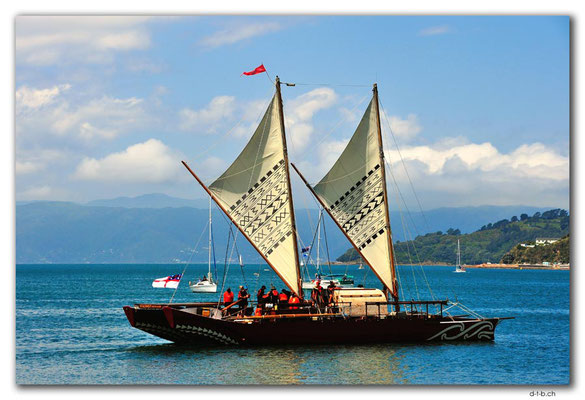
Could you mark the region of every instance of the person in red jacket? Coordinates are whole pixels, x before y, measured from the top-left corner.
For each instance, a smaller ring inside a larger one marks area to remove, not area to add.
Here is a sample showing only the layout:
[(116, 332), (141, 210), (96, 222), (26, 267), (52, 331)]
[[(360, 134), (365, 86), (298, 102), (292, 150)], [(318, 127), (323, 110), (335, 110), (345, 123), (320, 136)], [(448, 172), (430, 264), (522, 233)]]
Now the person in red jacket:
[(224, 294), (223, 293), (224, 305), (226, 306), (234, 302), (234, 294), (231, 290), (231, 288), (228, 288)]
[(278, 296), (278, 300), (279, 304), (284, 304), (288, 303), (289, 296), (287, 294), (285, 290), (284, 288)]
[(290, 309), (294, 309), (295, 310), (299, 308), (298, 305), (300, 304), (300, 300), (298, 296), (294, 293), (292, 293), (288, 301), (288, 302)]

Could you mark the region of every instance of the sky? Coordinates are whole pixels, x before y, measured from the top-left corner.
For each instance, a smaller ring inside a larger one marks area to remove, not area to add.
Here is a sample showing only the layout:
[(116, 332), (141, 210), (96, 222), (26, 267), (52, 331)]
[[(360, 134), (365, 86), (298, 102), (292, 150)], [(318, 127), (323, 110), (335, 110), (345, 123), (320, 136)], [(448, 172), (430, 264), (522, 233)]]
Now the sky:
[[(207, 182), (213, 181), (233, 161), (255, 129), (274, 92), (274, 76), (297, 85), (282, 88), (290, 158), (312, 183), (318, 181), (341, 153), (370, 101), (372, 84), (377, 81), (380, 95), (391, 207), (431, 208), (488, 205), (520, 205), (569, 208), (570, 19), (563, 16), (332, 16), (323, 15), (219, 16), (68, 16), (19, 16), (15, 18), (15, 193), (17, 201), (56, 200), (83, 202), (98, 199), (157, 193), (186, 198), (203, 198), (205, 194), (179, 161), (185, 160)], [(315, 206), (300, 181), (291, 171), (297, 207)], [(263, 63), (269, 74), (241, 76)]]

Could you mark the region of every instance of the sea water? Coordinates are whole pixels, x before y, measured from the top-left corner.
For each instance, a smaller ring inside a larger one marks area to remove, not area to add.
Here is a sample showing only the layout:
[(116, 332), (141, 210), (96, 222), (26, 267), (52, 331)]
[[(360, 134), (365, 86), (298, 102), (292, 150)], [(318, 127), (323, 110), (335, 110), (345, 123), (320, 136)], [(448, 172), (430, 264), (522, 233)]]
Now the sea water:
[[(495, 342), (249, 347), (185, 347), (176, 345), (131, 327), (122, 311), (122, 306), (142, 302), (172, 302), (217, 301), (221, 294), (192, 294), (186, 283), (206, 274), (208, 265), (188, 265), (179, 289), (155, 289), (150, 286), (154, 279), (183, 272), (185, 265), (16, 265), (16, 383), (21, 384), (265, 384), (498, 384), (537, 385), (568, 384), (570, 380), (570, 272), (557, 270), (507, 270), (469, 269), (467, 273), (453, 273), (454, 267), (432, 266), (418, 267), (400, 266), (401, 298), (406, 299), (448, 299), (461, 303), (483, 316), (516, 317), (497, 326)], [(217, 277), (234, 291), (241, 285), (247, 286), (252, 296), (261, 285), (283, 287), (281, 282), (267, 265), (231, 266), (227, 270), (221, 265)], [(373, 274), (356, 266), (331, 266), (333, 273), (347, 273), (354, 276), (355, 285), (380, 286)]]

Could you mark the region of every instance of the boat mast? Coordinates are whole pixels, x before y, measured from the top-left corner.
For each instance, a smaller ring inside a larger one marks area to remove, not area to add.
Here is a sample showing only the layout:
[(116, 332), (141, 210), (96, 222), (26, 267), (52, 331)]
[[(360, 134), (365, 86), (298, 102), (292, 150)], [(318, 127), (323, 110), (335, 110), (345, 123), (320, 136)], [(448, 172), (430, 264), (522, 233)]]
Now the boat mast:
[(394, 252), (390, 222), (389, 218), (388, 201), (386, 182), (385, 167), (383, 143), (382, 139), (380, 119), (379, 105), (377, 83), (374, 83), (373, 88), (374, 102), (376, 110), (377, 127), (379, 150), (379, 160), (381, 168), (381, 173), (384, 203), (384, 207), (386, 207), (385, 219), (387, 232), (390, 266), (393, 279), (393, 288), (385, 288), (385, 291), (389, 291), (396, 305), (395, 306), (397, 311), (399, 310), (398, 301), (399, 301), (398, 292), (398, 285), (396, 277), (396, 272), (394, 256)]
[(297, 233), (291, 187), (289, 164), (286, 140), (283, 107), (281, 93), (281, 82), (278, 76), (276, 76), (275, 83), (276, 87), (277, 101), (280, 119), (281, 132), (282, 138), (284, 159), (286, 174), (287, 172), (288, 199), (291, 216), (291, 227), (294, 240), (294, 252), (295, 264), (297, 272), (297, 285), (300, 299), (304, 298), (303, 297), (302, 285), (297, 242)]
[(320, 209), (319, 220), (318, 218), (317, 237), (317, 247), (316, 258), (317, 256), (316, 264), (316, 268), (319, 275), (320, 277), (320, 266), (319, 262), (320, 252), (320, 236), (321, 220), (322, 212)]
[(457, 264), (456, 268), (459, 269), (461, 269), (461, 263), (460, 246), (460, 241), (458, 238), (457, 251)]
[(212, 209), (212, 201), (210, 196), (209, 201), (209, 230), (208, 251), (208, 279), (212, 280), (211, 279), (211, 255), (212, 249), (211, 251), (212, 241), (212, 217), (211, 213)]

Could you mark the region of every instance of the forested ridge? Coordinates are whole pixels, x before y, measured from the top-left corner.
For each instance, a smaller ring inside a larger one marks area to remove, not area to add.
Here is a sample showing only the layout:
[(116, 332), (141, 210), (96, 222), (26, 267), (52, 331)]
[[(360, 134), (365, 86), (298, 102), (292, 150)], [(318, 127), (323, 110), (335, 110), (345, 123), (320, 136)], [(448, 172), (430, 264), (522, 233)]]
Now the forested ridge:
[[(505, 255), (520, 244), (534, 242), (536, 238), (561, 238), (569, 235), (569, 215), (566, 210), (554, 209), (543, 212), (537, 212), (531, 216), (524, 214), (484, 225), (477, 231), (467, 234), (461, 234), (459, 229), (451, 228), (445, 232), (439, 231), (418, 236), (413, 241), (396, 241), (394, 247), (398, 264), (454, 264), (456, 260), (457, 243), (459, 239), (461, 247), (461, 259), (463, 264), (499, 263)], [(353, 262), (359, 260), (359, 255), (352, 247), (337, 259), (343, 262)], [(520, 257), (519, 253), (515, 252), (512, 257)], [(568, 237), (566, 243), (568, 254)], [(536, 261), (537, 257), (529, 259)]]

